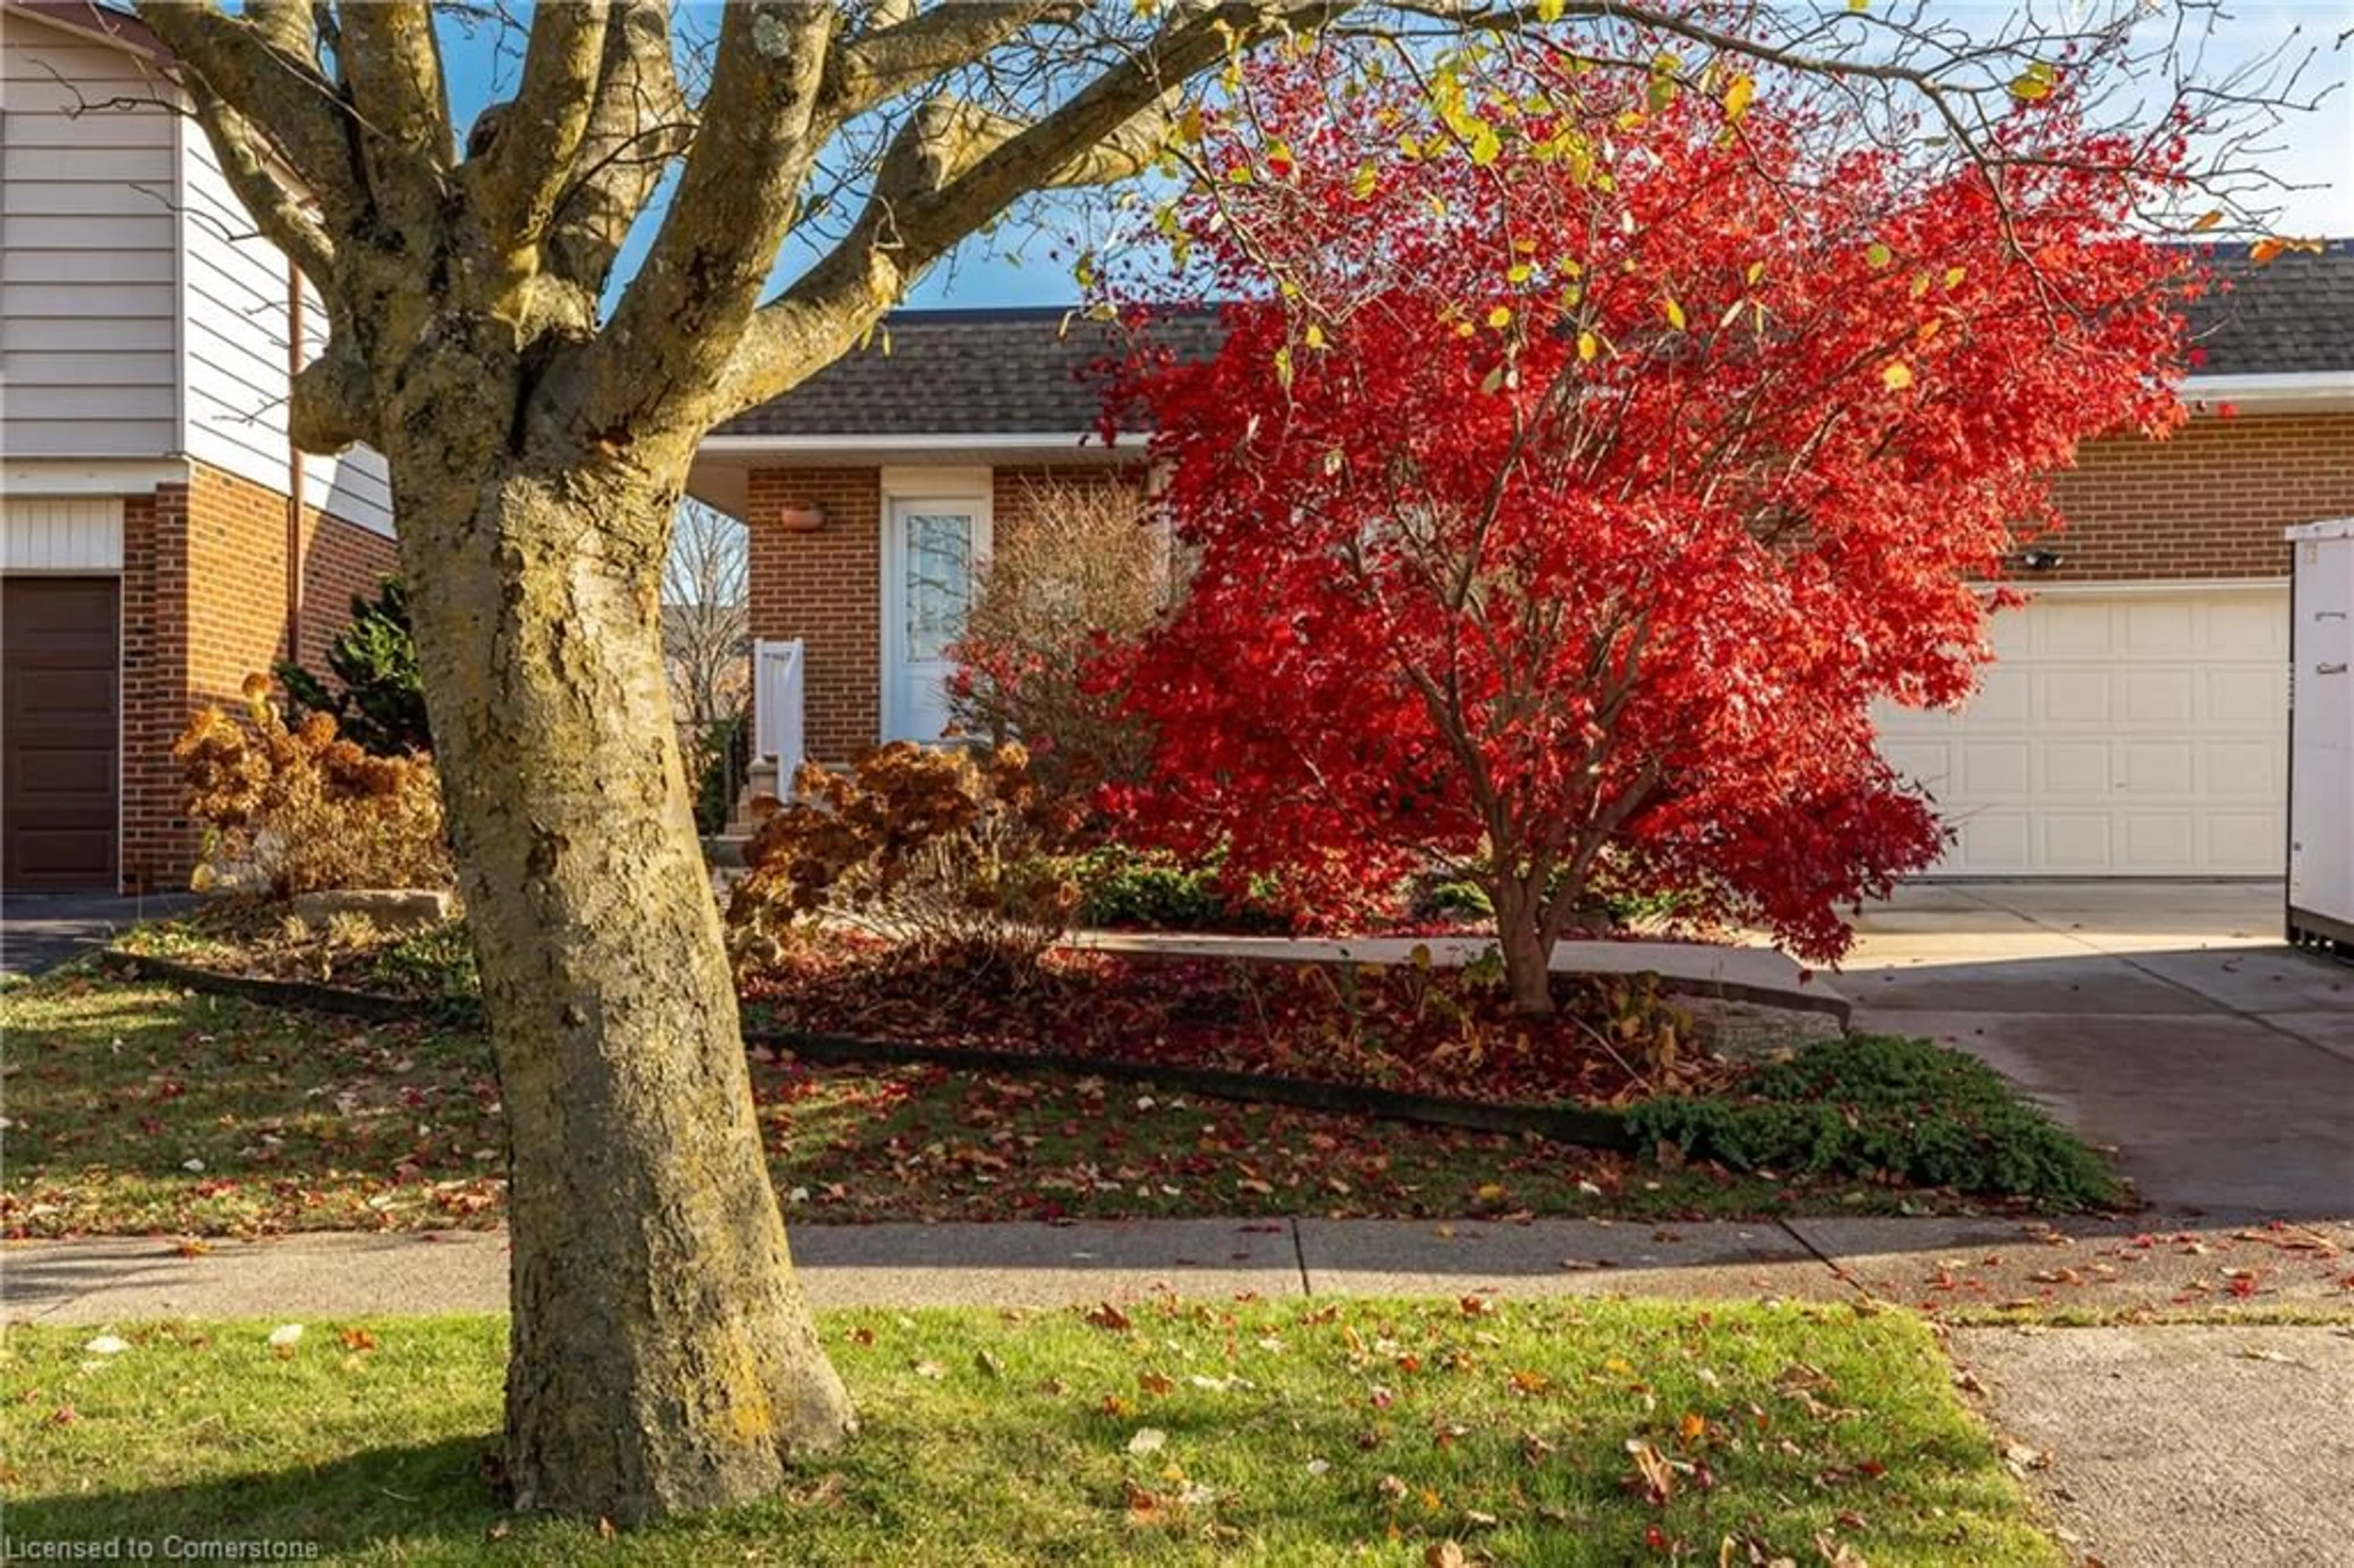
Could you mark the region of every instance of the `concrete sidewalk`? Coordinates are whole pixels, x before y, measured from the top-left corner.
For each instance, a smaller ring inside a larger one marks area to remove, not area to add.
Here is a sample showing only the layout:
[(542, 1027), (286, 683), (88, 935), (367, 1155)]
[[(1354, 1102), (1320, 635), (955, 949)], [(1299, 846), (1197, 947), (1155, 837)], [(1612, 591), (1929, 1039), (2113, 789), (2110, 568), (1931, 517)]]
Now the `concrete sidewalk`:
[[(2148, 1222), (1828, 1218), (1664, 1224), (1557, 1220), (1513, 1224), (1301, 1219), (794, 1226), (791, 1242), (803, 1280), (818, 1306), (1055, 1305), (1172, 1291), (1188, 1297), (1653, 1295), (1688, 1298), (1878, 1299), (1930, 1311), (1995, 1308), (2164, 1312), (2218, 1307), (2354, 1314), (2354, 1292), (2345, 1282), (2354, 1228), (2342, 1224), (2144, 1230)], [(118, 1238), (0, 1245), (0, 1302), (11, 1321), (100, 1324), (165, 1317), (335, 1318), (504, 1308), (508, 1248), (503, 1232), (296, 1235), (257, 1242), (217, 1241), (190, 1256), (166, 1238)]]

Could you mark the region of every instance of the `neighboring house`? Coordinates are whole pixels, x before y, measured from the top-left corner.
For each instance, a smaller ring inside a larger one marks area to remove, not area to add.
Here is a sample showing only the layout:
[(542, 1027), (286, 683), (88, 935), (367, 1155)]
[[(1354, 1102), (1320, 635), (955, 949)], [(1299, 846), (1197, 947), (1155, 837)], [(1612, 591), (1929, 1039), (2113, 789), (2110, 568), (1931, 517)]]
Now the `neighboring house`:
[[(2354, 513), (2354, 249), (2334, 240), (2322, 255), (2291, 254), (2263, 269), (2226, 247), (2215, 265), (2235, 285), (2200, 304), (2191, 329), (2204, 359), (2185, 392), (2201, 406), (2190, 424), (2164, 443), (2126, 437), (2091, 444), (2058, 486), (2068, 528), (2022, 557), (2015, 576), (2035, 602), (1994, 622), (1999, 659), (1965, 715), (1884, 713), (1889, 758), (1928, 788), (1960, 836), (1938, 872), (1969, 876), (2279, 875), (2285, 862), (2287, 524)], [(1107, 330), (1059, 309), (900, 312), (874, 341), (789, 395), (725, 425), (704, 443), (689, 488), (749, 525), (751, 635), (758, 642), (800, 641), (794, 692), (756, 684), (756, 705), (798, 701), (808, 755), (838, 763), (881, 738), (936, 738), (944, 719), (945, 656), (993, 535), (1020, 525), (1028, 485), (1043, 478), (1138, 482), (1140, 441), (1106, 450), (1093, 437), (1098, 399), (1087, 373), (1110, 348)], [(1167, 324), (1162, 339), (1179, 352), (1204, 352), (1215, 329), (1192, 316)]]
[(329, 460), (298, 455), (285, 435), (292, 339), (316, 349), (324, 313), (281, 253), (255, 235), (199, 132), (157, 69), (164, 51), (135, 19), (72, 0), (5, 0), (0, 6), (0, 565), (1, 701), (0, 889), (169, 887), (186, 883), (196, 846), (168, 750), (196, 708), (239, 702), (241, 682), (292, 652), (315, 665), (355, 592), (368, 592), (394, 565), (390, 498), (382, 461), (364, 450)]

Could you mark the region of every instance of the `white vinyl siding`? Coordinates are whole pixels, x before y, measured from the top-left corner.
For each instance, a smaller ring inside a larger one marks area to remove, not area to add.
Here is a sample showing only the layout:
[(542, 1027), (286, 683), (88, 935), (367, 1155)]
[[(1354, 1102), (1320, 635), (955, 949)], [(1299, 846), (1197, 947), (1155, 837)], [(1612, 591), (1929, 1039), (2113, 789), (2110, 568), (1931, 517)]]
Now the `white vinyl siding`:
[(183, 126), (183, 287), (186, 313), (186, 450), (195, 460), (282, 493), (288, 487), (289, 458), (286, 421), (289, 267), (284, 256), (255, 232), (252, 222), (230, 190), (204, 134), (192, 124)]
[(177, 450), (175, 116), (163, 107), (97, 107), (113, 101), (138, 105), (162, 90), (131, 55), (14, 14), (0, 16), (0, 446), (12, 459), (159, 457)]
[[(370, 447), (359, 446), (332, 456), (305, 455), (305, 495), (311, 504), (390, 537), (394, 533), (393, 510), (388, 471), (384, 458)], [(306, 362), (323, 353), (327, 340), (328, 319), (321, 298), (306, 278), (303, 286), (303, 327)]]
[(101, 573), (120, 570), (122, 563), (122, 503), (115, 497), (59, 497), (56, 498), (11, 498), (0, 503), (0, 570), (10, 572), (44, 572)]
[(2120, 585), (2115, 589), (2057, 590), (1993, 620), (1997, 655), (1975, 700), (1959, 715), (1890, 710), (1880, 715), (1882, 751), (1894, 768), (1925, 786), (1958, 840), (1932, 874), (1975, 876), (2279, 876), (2285, 858), (2287, 592), (2275, 585), (2224, 585), (2206, 588)]

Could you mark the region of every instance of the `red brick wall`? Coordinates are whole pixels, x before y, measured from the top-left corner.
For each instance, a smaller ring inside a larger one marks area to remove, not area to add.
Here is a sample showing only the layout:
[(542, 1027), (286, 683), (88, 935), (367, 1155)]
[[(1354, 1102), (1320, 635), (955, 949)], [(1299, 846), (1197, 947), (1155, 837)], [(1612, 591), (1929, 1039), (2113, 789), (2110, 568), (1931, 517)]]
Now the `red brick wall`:
[(2040, 541), (2062, 556), (2061, 567), (2020, 577), (2039, 582), (2285, 577), (2290, 558), (2280, 531), (2289, 524), (2354, 514), (2354, 413), (2197, 418), (2161, 442), (2125, 437), (2091, 443), (2081, 450), (2078, 468), (2059, 477), (2054, 494), (2066, 525)]
[[(164, 485), (150, 495), (126, 498), (123, 585), (123, 823), (121, 867), (125, 886), (163, 887), (186, 885), (200, 835), (182, 814), (182, 789), (169, 749), (194, 713), (208, 704), (235, 708), (249, 673), (268, 673), (284, 655), (288, 602), (286, 500), (281, 493), (199, 464), (186, 485)], [(317, 665), (328, 637), (345, 622), (352, 591), (369, 591), (395, 565), (393, 542), (341, 519), (306, 510), (302, 557), (302, 657)]]
[[(805, 742), (811, 758), (843, 763), (876, 741), (880, 732), (881, 492), (879, 469), (757, 470), (750, 475), (748, 503), (750, 636), (757, 640), (803, 639)], [(811, 507), (822, 509), (824, 523), (815, 531), (795, 532), (780, 524), (781, 512)]]
[(189, 716), (186, 688), (188, 630), (183, 612), (186, 593), (186, 485), (167, 485), (146, 495), (125, 498), (122, 606), (122, 838), (117, 861), (125, 891), (183, 885), (194, 858), (196, 838), (181, 813), (181, 791), (168, 751)]

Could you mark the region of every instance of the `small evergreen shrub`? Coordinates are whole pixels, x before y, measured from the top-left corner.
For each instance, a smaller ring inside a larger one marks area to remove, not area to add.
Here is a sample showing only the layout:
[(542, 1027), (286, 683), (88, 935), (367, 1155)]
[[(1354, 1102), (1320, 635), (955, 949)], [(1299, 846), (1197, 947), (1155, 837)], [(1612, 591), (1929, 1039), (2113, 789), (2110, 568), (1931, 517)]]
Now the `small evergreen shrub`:
[(1712, 1160), (1738, 1170), (1767, 1169), (1791, 1175), (1881, 1177), (1978, 1195), (2026, 1198), (2058, 1209), (2096, 1208), (2115, 1203), (2121, 1194), (2115, 1178), (2098, 1156), (1983, 1063), (1959, 1051), (1897, 1036), (1858, 1036), (1816, 1044), (1753, 1075), (1740, 1097), (1661, 1097), (1639, 1103), (1627, 1112), (1629, 1128), (1645, 1144), (1671, 1144), (1689, 1158)]
[(350, 602), (352, 620), (329, 644), (325, 657), (334, 683), (293, 662), (281, 662), (275, 673), (290, 697), (292, 718), (298, 725), (313, 712), (329, 715), (345, 739), (376, 756), (396, 757), (431, 750), (419, 666), (400, 580), (387, 577), (374, 600), (355, 595)]

